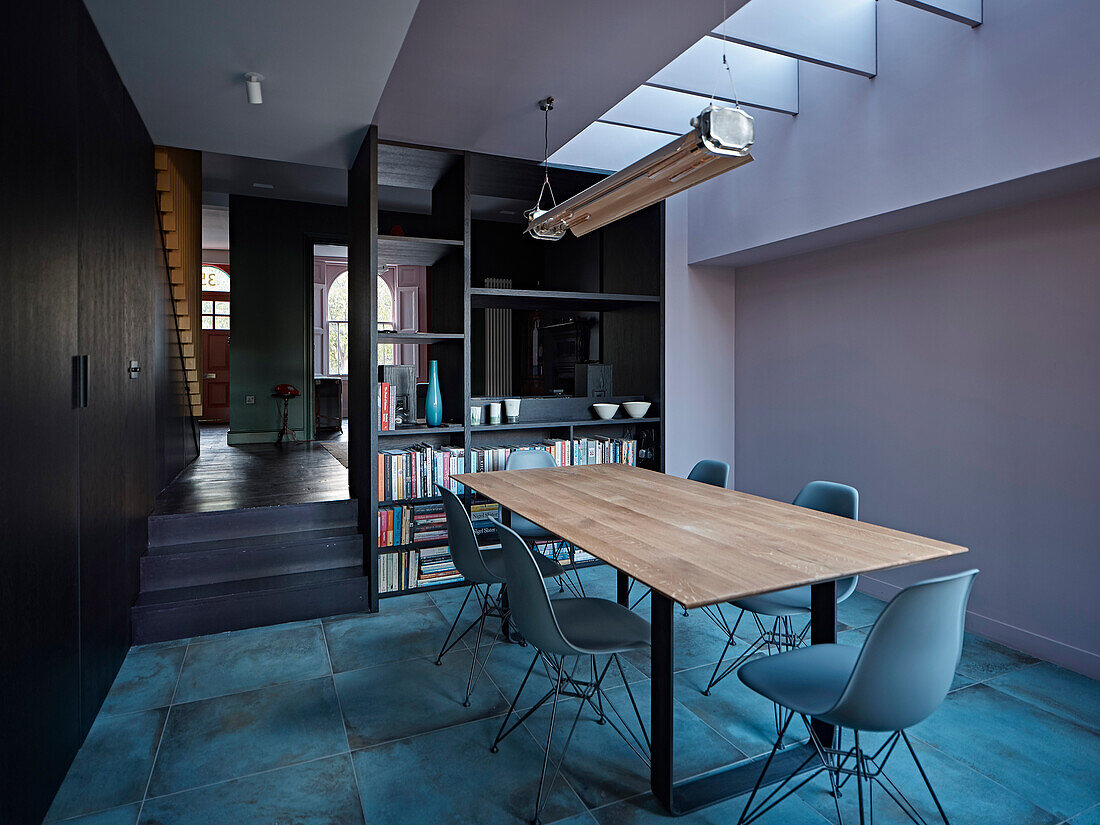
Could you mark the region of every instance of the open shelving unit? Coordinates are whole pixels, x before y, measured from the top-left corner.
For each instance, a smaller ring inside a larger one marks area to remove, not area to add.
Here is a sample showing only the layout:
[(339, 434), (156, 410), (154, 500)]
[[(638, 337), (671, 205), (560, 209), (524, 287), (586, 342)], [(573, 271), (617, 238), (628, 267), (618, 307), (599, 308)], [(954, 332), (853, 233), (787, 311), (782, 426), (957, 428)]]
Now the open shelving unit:
[[(349, 184), (351, 258), (360, 280), (352, 305), (370, 307), (360, 333), (359, 368), (368, 376), (357, 398), (370, 411), (351, 426), (352, 478), (360, 504), (360, 528), (370, 548), (365, 561), (371, 581), (371, 610), (377, 610), (379, 556), (446, 544), (442, 539), (378, 547), (378, 508), (440, 503), (439, 496), (377, 501), (377, 452), (426, 443), (439, 447), (477, 448), (536, 444), (550, 438), (574, 440), (585, 436), (644, 437), (653, 454), (638, 464), (660, 470), (664, 468), (663, 259), (663, 205), (656, 205), (582, 238), (545, 242), (526, 237), (520, 215), (537, 197), (542, 177), (542, 165), (530, 161), (380, 141), (373, 126), (352, 169)], [(420, 358), (438, 361), (445, 422), (441, 427), (410, 426), (379, 432), (376, 387), (379, 344), (419, 345)], [(565, 328), (573, 337), (564, 344), (587, 348), (588, 361), (613, 364), (615, 397), (605, 399), (576, 398), (560, 393), (561, 375), (521, 375), (525, 343), (550, 328)], [(427, 312), (414, 332), (386, 332), (377, 330), (378, 306), (373, 280), (380, 267), (407, 264), (427, 267)], [(514, 383), (507, 393), (490, 394), (487, 378), (488, 317), (500, 309), (515, 322), (513, 338)], [(503, 395), (522, 398), (519, 422), (470, 426), (469, 406), (500, 399)], [(653, 402), (645, 418), (596, 419), (588, 408), (594, 400), (642, 400)], [(551, 169), (554, 190), (564, 199), (586, 188), (602, 176), (575, 170)], [(397, 201), (430, 205), (430, 210), (391, 211), (378, 208), (380, 190), (389, 194), (399, 190), (407, 196)], [(421, 592), (462, 585), (460, 581), (411, 588)], [(369, 440), (357, 439), (356, 427), (368, 422)], [(468, 505), (477, 499), (469, 489), (464, 496)], [(382, 597), (410, 592), (403, 589), (383, 593)]]

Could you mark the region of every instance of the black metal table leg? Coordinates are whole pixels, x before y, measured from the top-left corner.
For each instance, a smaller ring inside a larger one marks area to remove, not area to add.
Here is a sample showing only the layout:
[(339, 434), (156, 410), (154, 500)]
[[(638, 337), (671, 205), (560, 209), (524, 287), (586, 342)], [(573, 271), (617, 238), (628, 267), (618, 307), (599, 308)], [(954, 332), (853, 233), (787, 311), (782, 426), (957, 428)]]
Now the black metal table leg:
[[(679, 782), (674, 781), (674, 687), (673, 601), (655, 591), (651, 595), (652, 610), (651, 773), (651, 790), (663, 806), (673, 815), (686, 814), (751, 791), (765, 766), (766, 755), (744, 760), (704, 775)], [(833, 643), (836, 639), (835, 583), (827, 582), (811, 587), (811, 644)], [(788, 747), (777, 753), (768, 766), (762, 785), (770, 785), (785, 779), (797, 770), (813, 770), (817, 768), (811, 756), (815, 754), (813, 746), (808, 742)], [(815, 719), (811, 723), (822, 742), (832, 745), (834, 734), (833, 726)]]
[(620, 571), (616, 571), (617, 577), (617, 601), (621, 606), (629, 607), (629, 599), (630, 579), (626, 574)]

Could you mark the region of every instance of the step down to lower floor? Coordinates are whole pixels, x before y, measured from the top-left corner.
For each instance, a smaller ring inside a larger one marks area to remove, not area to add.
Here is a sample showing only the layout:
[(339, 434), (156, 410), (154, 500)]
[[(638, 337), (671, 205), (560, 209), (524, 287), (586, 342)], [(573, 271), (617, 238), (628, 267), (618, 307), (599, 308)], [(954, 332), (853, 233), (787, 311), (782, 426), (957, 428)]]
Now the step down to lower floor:
[(166, 546), (152, 547), (140, 559), (141, 593), (145, 592), (205, 585), (244, 579), (251, 579), (348, 567), (363, 563), (363, 539), (353, 527), (304, 531)]
[(351, 612), (366, 612), (369, 608), (369, 581), (360, 564), (349, 567), (146, 592), (142, 593), (131, 611), (134, 644), (143, 644)]
[(154, 514), (148, 518), (148, 544), (150, 548), (304, 531), (353, 527), (358, 523), (357, 502), (353, 499), (244, 508), (240, 509), (178, 514)]

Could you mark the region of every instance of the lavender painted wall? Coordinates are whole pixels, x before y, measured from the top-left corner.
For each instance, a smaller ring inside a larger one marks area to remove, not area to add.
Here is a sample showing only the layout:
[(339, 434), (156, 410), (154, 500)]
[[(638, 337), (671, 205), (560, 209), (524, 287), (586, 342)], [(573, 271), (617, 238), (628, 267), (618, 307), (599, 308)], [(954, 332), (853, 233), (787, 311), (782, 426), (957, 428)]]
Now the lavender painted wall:
[[(878, 2), (878, 76), (871, 80), (807, 63), (800, 66), (800, 113), (796, 117), (756, 111), (755, 162), (691, 190), (690, 262), (736, 263), (713, 260), (877, 216), (1096, 158), (1100, 153), (1100, 90), (1096, 44), (1100, 37), (1100, 3), (1089, 0), (987, 0), (983, 25), (975, 29), (900, 3)], [(945, 219), (914, 212), (906, 228)]]
[(685, 477), (696, 461), (708, 457), (734, 463), (733, 374), (734, 280), (730, 268), (689, 267), (687, 261), (688, 205), (686, 194), (681, 194), (666, 200), (665, 225), (665, 267), (666, 379), (664, 413), (666, 424), (666, 472)]
[(882, 596), (915, 579), (972, 565), (982, 569), (972, 597), (969, 627), (983, 635), (1100, 678), (1100, 633), (1095, 619), (1096, 583), (1100, 578), (1100, 189), (1093, 190), (736, 270), (736, 487), (742, 490), (788, 501), (807, 480), (821, 478), (853, 483), (861, 491), (861, 514), (866, 520), (967, 545), (970, 556), (864, 578), (863, 588)]

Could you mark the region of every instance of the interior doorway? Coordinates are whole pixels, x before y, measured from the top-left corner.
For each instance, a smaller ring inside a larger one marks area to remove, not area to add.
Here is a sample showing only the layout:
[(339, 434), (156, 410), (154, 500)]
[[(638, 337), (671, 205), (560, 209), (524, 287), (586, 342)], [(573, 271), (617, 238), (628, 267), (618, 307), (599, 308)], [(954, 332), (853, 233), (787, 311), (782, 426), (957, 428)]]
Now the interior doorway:
[(231, 283), (228, 264), (214, 265), (204, 264), (202, 268), (201, 287), (201, 313), (202, 375), (203, 423), (229, 423), (230, 411), (230, 381)]

